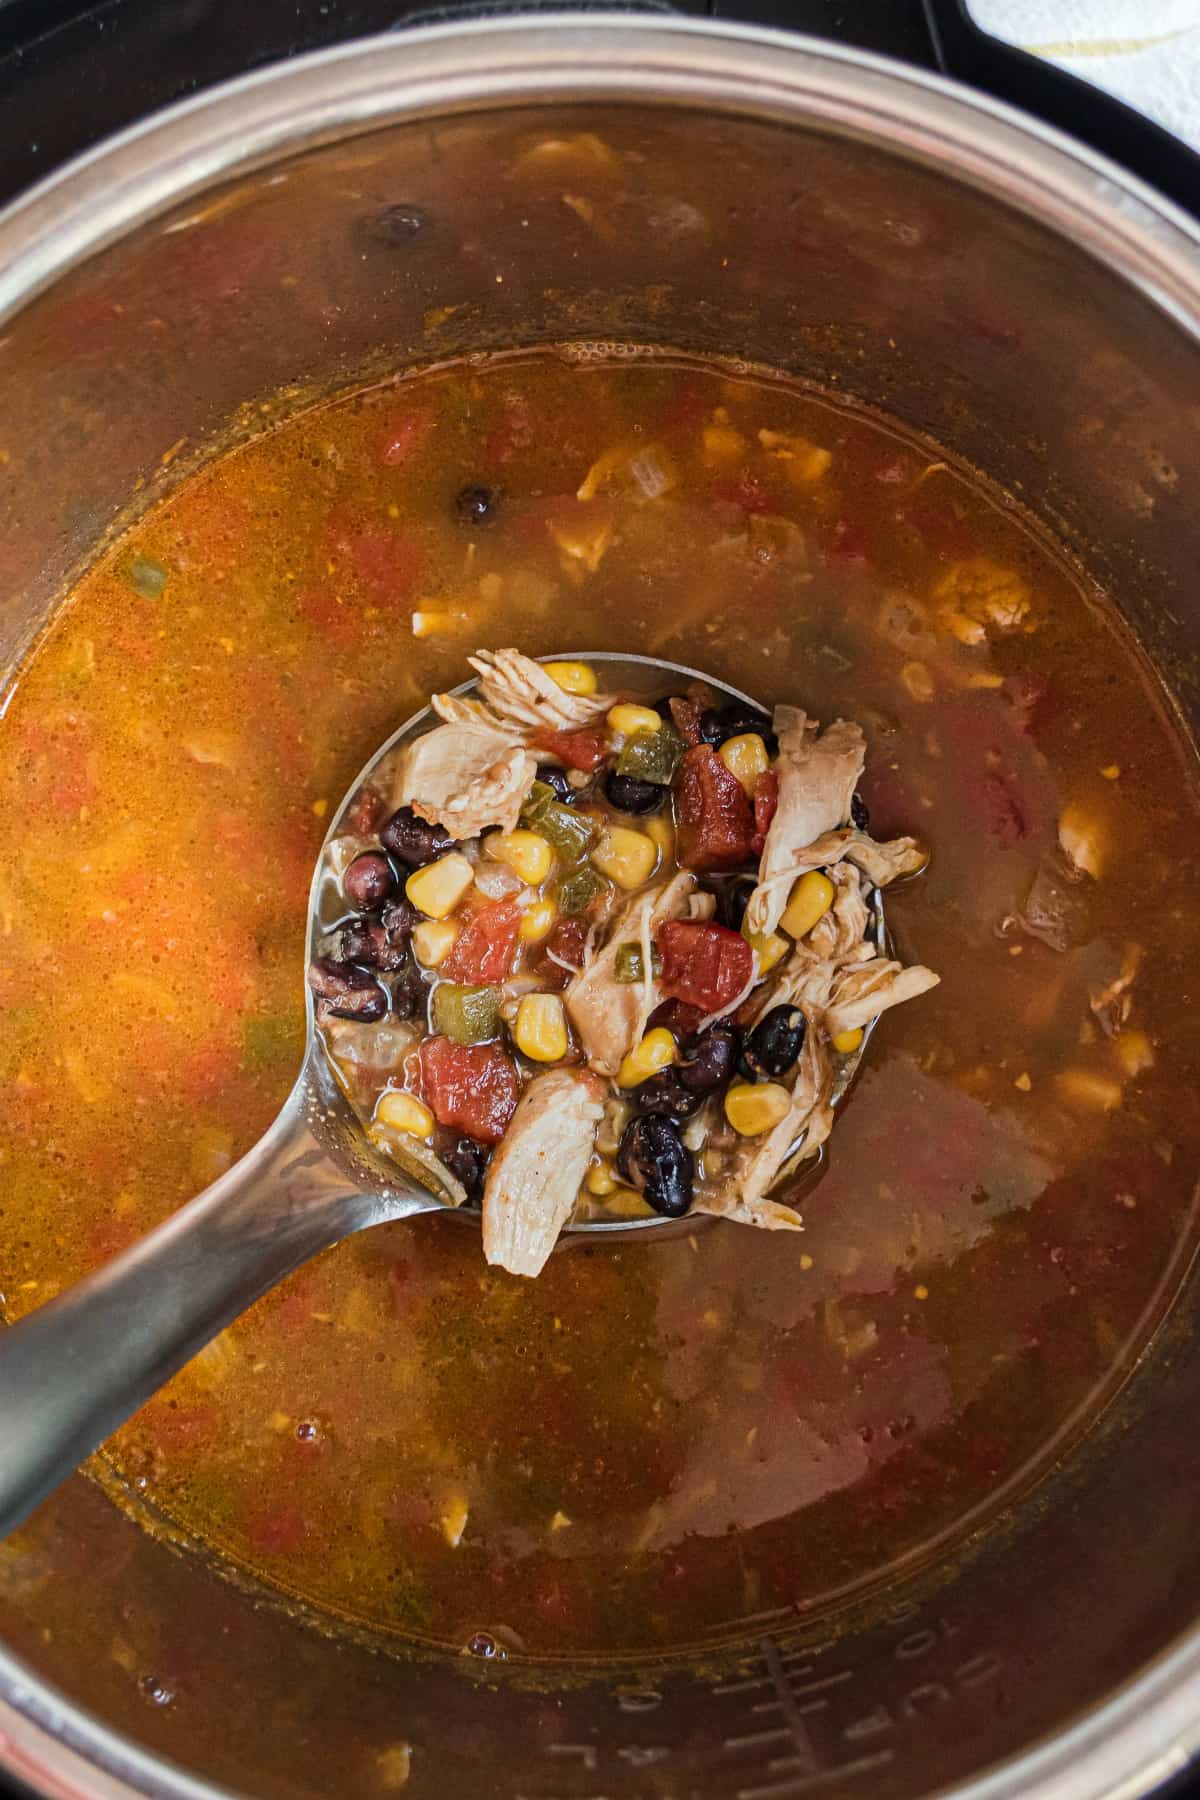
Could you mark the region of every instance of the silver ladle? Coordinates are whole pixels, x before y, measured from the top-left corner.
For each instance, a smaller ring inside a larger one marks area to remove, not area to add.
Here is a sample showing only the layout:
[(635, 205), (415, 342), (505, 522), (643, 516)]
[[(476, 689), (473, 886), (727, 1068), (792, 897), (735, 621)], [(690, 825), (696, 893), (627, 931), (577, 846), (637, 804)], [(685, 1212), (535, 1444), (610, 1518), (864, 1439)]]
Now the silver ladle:
[[(307, 1037), (301, 1073), (275, 1121), (255, 1146), (220, 1178), (135, 1245), (0, 1334), (0, 1537), (4, 1537), (162, 1385), (240, 1314), (304, 1263), (349, 1235), (378, 1224), (452, 1208), (453, 1200), (419, 1162), (377, 1152), (334, 1077), (316, 1026), (313, 997), (306, 987)], [(322, 846), (309, 898), (306, 967), (327, 931), (328, 854), (359, 791), (401, 746), (439, 722), (425, 706), (384, 743), (352, 783)], [(583, 659), (605, 665), (612, 691), (648, 692), (677, 680), (702, 682), (725, 698), (757, 705), (748, 695), (689, 668), (648, 658), (596, 652)], [(570, 1234), (629, 1234), (677, 1224), (654, 1215), (645, 1219), (572, 1221), (563, 1229)], [(835, 1100), (848, 1088), (854, 1067), (844, 1069)], [(882, 912), (876, 895), (876, 928), (882, 942)], [(469, 681), (454, 692), (467, 695), (478, 685)]]

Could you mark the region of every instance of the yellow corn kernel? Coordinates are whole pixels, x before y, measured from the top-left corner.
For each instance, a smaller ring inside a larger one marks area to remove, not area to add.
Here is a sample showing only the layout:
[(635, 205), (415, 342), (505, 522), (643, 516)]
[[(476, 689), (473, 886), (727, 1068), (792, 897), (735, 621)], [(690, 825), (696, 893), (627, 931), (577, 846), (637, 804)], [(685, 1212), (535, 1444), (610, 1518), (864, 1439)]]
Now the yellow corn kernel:
[(441, 920), (454, 910), (473, 882), (474, 870), (467, 858), (458, 852), (452, 852), (415, 871), (408, 878), (405, 885), (406, 896), (417, 909), (432, 919)]
[(380, 1097), (375, 1110), (375, 1120), (388, 1128), (419, 1138), (427, 1138), (433, 1131), (435, 1122), (432, 1113), (420, 1100), (408, 1093), (396, 1090), (387, 1090)]
[(743, 935), (757, 956), (759, 974), (764, 976), (777, 966), (789, 952), (791, 948), (789, 940), (778, 933), (764, 934), (751, 932), (743, 927)]
[(1127, 1076), (1134, 1079), (1154, 1065), (1155, 1059), (1153, 1048), (1147, 1034), (1142, 1030), (1134, 1028), (1122, 1031), (1115, 1039), (1115, 1046), (1118, 1058)]
[(632, 703), (619, 703), (611, 708), (607, 715), (607, 724), (614, 734), (627, 737), (639, 732), (657, 732), (663, 723), (662, 716), (652, 708)]
[(641, 829), (657, 846), (663, 861), (674, 855), (675, 829), (669, 818), (659, 816), (646, 820)]
[(819, 871), (810, 871), (799, 878), (792, 890), (787, 906), (780, 920), (781, 928), (795, 940), (804, 938), (828, 910), (834, 899), (835, 890), (829, 878)]
[(595, 671), (587, 663), (572, 661), (553, 661), (542, 664), (545, 673), (564, 691), (575, 696), (589, 696), (597, 692), (598, 683)]
[(588, 1193), (597, 1197), (605, 1197), (616, 1191), (618, 1184), (613, 1171), (613, 1163), (604, 1159), (589, 1168), (584, 1179), (584, 1185)]
[(1055, 1077), (1055, 1084), (1061, 1099), (1069, 1105), (1087, 1110), (1112, 1111), (1120, 1106), (1122, 1098), (1122, 1085), (1108, 1077), (1089, 1070), (1076, 1068), (1063, 1071)]
[(629, 1088), (636, 1086), (675, 1061), (678, 1053), (676, 1040), (670, 1031), (660, 1026), (647, 1032), (640, 1042), (621, 1062), (617, 1076), (618, 1087)]
[(642, 886), (654, 871), (659, 859), (659, 846), (643, 832), (620, 826), (610, 826), (591, 855), (591, 861), (596, 868), (623, 889), (632, 890)]
[(744, 733), (726, 740), (717, 752), (721, 760), (749, 795), (753, 795), (758, 777), (769, 769), (769, 759), (763, 738), (757, 733)]
[(519, 828), (508, 832), (492, 832), (484, 841), (484, 848), (487, 855), (505, 865), (530, 886), (537, 886), (548, 876), (553, 858), (551, 846), (545, 838), (530, 830)]
[(419, 923), (413, 930), (412, 939), (413, 950), (419, 962), (427, 968), (437, 968), (444, 961), (459, 936), (460, 926), (450, 921), (427, 920)]
[(902, 666), (900, 673), (901, 679), (912, 699), (921, 703), (926, 703), (932, 700), (934, 692), (933, 678), (927, 666), (921, 661), (911, 661)]
[(547, 1063), (558, 1061), (567, 1053), (569, 1042), (562, 1000), (555, 994), (524, 994), (519, 1003), (514, 1029), (514, 1040), (518, 1049), (532, 1061)]
[(653, 1210), (643, 1196), (635, 1190), (624, 1186), (615, 1186), (612, 1192), (604, 1197), (604, 1212), (613, 1217), (628, 1218), (643, 1217), (649, 1215)]
[(864, 1033), (862, 1028), (853, 1028), (837, 1034), (831, 1039), (832, 1046), (838, 1054), (849, 1055), (856, 1051), (861, 1045)]
[(557, 918), (557, 909), (549, 899), (541, 899), (526, 908), (522, 914), (518, 935), (521, 942), (528, 943), (538, 943), (548, 936)]
[(729, 421), (724, 409), (717, 409), (712, 422), (703, 427), (702, 440), (702, 452), (705, 463), (711, 467), (732, 464), (743, 459), (748, 449), (747, 440)]
[(753, 1084), (739, 1081), (730, 1086), (726, 1094), (724, 1108), (727, 1121), (739, 1135), (749, 1137), (761, 1135), (771, 1130), (786, 1117), (791, 1105), (791, 1097), (787, 1089), (778, 1083), (769, 1082)]

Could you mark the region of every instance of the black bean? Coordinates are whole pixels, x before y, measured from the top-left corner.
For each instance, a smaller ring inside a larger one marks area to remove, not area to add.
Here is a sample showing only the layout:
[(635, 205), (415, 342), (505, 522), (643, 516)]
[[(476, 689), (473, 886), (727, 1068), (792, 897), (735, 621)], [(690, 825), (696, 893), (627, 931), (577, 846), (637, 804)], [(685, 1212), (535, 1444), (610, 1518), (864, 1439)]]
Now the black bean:
[(578, 790), (572, 787), (567, 775), (567, 771), (562, 765), (554, 763), (542, 763), (537, 766), (536, 779), (552, 788), (557, 798), (565, 804), (571, 804), (575, 802)]
[(651, 1013), (647, 1022), (648, 1029), (661, 1027), (667, 1029), (679, 1041), (694, 1034), (697, 1026), (704, 1015), (702, 1009), (684, 1001), (673, 998), (661, 1002)]
[(427, 1011), (428, 995), (429, 990), (416, 965), (410, 958), (405, 960), (391, 985), (391, 1000), (393, 1013), (400, 1019), (423, 1018)]
[(665, 785), (618, 773), (612, 769), (605, 778), (605, 791), (610, 804), (620, 812), (640, 815), (657, 811), (663, 805), (669, 790)]
[(345, 870), (342, 879), (343, 890), (347, 900), (360, 912), (369, 912), (380, 906), (393, 893), (396, 883), (395, 873), (386, 855), (378, 851), (366, 851), (354, 858)]
[(411, 937), (412, 932), (422, 915), (405, 897), (393, 900), (383, 907), (380, 917), (390, 944), (399, 945), (406, 944)]
[(493, 490), (481, 485), (472, 485), (461, 490), (455, 497), (454, 508), (456, 516), (460, 522), (474, 526), (483, 526), (494, 522), (498, 506), (497, 496)]
[(329, 957), (320, 957), (310, 964), (308, 978), (310, 989), (335, 1017), (354, 1019), (363, 1022), (374, 1022), (384, 1017), (388, 1010), (388, 995), (368, 969)]
[(702, 1096), (715, 1092), (729, 1083), (735, 1071), (742, 1038), (735, 1027), (723, 1022), (717, 1022), (684, 1044), (675, 1071), (685, 1088)]
[(797, 1007), (781, 1004), (767, 1012), (750, 1033), (743, 1048), (741, 1063), (742, 1070), (752, 1079), (774, 1079), (787, 1073), (795, 1064), (803, 1047), (806, 1031), (805, 1014)]
[(763, 738), (769, 755), (775, 755), (778, 749), (778, 739), (773, 730), (770, 718), (745, 702), (735, 701), (716, 708), (707, 708), (701, 713), (699, 725), (701, 741), (718, 748), (730, 738), (755, 732)]
[(623, 1179), (642, 1193), (651, 1207), (664, 1216), (677, 1217), (686, 1213), (692, 1204), (694, 1180), (694, 1161), (672, 1119), (653, 1114), (635, 1117), (624, 1129), (618, 1154), (618, 1167)]
[(374, 240), (390, 247), (402, 247), (427, 232), (431, 222), (429, 214), (421, 207), (408, 203), (394, 203), (379, 210), (365, 224), (366, 233)]
[(749, 899), (756, 884), (756, 877), (735, 876), (712, 882), (716, 888), (717, 908), (716, 914), (718, 922), (735, 931), (741, 931)]
[(855, 793), (852, 797), (850, 812), (851, 822), (855, 829), (864, 832), (869, 831), (870, 823), (870, 815), (869, 810), (859, 794)]
[(630, 1090), (628, 1098), (639, 1112), (681, 1120), (693, 1116), (703, 1104), (706, 1097), (705, 1093), (687, 1088), (675, 1066), (660, 1071)]
[(469, 1202), (479, 1203), (490, 1153), (486, 1148), (467, 1136), (458, 1136), (438, 1142), (437, 1152), (441, 1160), (464, 1187)]
[(434, 861), (454, 848), (454, 841), (441, 825), (431, 823), (418, 817), (408, 806), (399, 809), (386, 821), (380, 831), (380, 840), (385, 850), (408, 868), (414, 869)]

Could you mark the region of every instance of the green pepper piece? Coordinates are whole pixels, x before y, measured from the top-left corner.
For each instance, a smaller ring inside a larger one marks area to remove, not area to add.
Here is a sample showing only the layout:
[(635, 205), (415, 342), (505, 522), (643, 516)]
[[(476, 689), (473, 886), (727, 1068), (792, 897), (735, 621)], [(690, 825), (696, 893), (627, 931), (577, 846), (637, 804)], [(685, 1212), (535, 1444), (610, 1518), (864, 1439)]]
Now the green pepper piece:
[(599, 895), (604, 892), (606, 885), (604, 878), (589, 864), (584, 864), (563, 875), (554, 886), (553, 898), (561, 915), (571, 917), (584, 913)]
[(124, 570), (125, 577), (131, 587), (142, 597), (156, 600), (163, 594), (169, 579), (168, 570), (160, 563), (148, 557), (136, 555)]
[(660, 729), (634, 732), (626, 741), (618, 757), (615, 771), (620, 775), (665, 786), (670, 784), (686, 748), (683, 738), (672, 725), (664, 721)]
[(535, 781), (521, 812), (522, 822), (546, 840), (566, 865), (579, 863), (597, 837), (597, 829), (592, 821), (558, 800), (552, 788), (547, 784)]
[(462, 985), (442, 981), (434, 989), (431, 1005), (431, 1022), (434, 1033), (446, 1036), (461, 1045), (486, 1042), (498, 1036), (500, 1027), (497, 992), (493, 987)]
[[(630, 983), (642, 981), (643, 976), (643, 963), (641, 946), (633, 942), (622, 943), (617, 949), (614, 967), (615, 979), (621, 983)], [(651, 962), (652, 972), (655, 977), (660, 976), (662, 969), (662, 959), (656, 946), (652, 946)]]

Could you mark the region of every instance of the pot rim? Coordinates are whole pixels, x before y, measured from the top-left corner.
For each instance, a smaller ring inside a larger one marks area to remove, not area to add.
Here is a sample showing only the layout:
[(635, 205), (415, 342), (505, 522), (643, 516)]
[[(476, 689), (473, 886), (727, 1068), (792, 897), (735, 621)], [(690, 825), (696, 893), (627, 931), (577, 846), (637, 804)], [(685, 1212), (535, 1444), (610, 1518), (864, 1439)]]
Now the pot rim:
[[(801, 118), (941, 170), (1073, 241), (1200, 341), (1200, 223), (1113, 163), (1053, 128), (938, 76), (837, 45), (772, 30), (658, 15), (540, 13), (535, 17), (435, 25), (353, 42), (251, 73), (139, 123), (65, 166), (0, 213), (0, 325), (55, 280), (138, 227), (213, 185), (316, 147), (408, 120), (521, 106), (622, 101), (792, 123)], [(1180, 1771), (1200, 1749), (1200, 1624), (1074, 1724), (952, 1790), (959, 1800), (1097, 1800), (1100, 1795), (1143, 1796)], [(116, 1734), (0, 1647), (0, 1765), (52, 1800), (214, 1800), (226, 1793)]]

